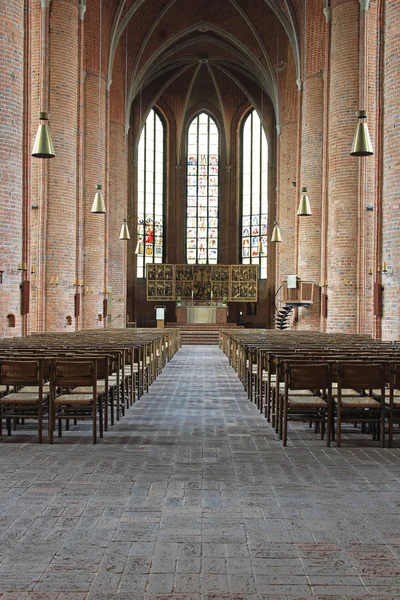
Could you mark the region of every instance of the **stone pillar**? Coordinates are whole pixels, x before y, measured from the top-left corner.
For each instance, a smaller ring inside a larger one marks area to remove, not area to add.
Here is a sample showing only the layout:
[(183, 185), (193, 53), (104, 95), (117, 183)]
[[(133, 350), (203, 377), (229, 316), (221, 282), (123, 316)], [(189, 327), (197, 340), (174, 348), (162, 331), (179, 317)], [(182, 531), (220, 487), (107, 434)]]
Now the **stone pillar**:
[[(20, 0), (3, 0), (0, 12), (0, 62), (2, 66), (1, 95), (2, 114), (0, 128), (0, 217), (0, 268), (4, 282), (0, 284), (0, 338), (21, 335), (20, 294), (21, 272), (17, 272), (18, 266), (23, 260), (23, 135), (24, 113), (24, 2)], [(10, 326), (15, 319), (15, 327)]]
[(358, 159), (349, 155), (357, 120), (354, 115), (358, 109), (359, 97), (358, 81), (359, 65), (359, 39), (358, 35), (359, 7), (358, 0), (334, 0), (332, 4), (330, 89), (328, 157), (329, 172), (328, 185), (328, 231), (327, 260), (328, 302), (327, 332), (354, 333), (357, 328), (357, 299), (358, 268), (357, 259), (358, 221)]

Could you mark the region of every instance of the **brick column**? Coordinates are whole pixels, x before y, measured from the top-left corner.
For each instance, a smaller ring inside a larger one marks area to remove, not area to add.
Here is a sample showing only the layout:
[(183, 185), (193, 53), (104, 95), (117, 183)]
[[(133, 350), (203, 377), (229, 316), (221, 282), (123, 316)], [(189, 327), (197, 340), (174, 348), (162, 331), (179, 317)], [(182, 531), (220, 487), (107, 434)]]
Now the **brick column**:
[(320, 295), (319, 286), (321, 267), (321, 220), (322, 198), (323, 114), (323, 95), (324, 87), (322, 74), (318, 73), (308, 78), (305, 89), (306, 99), (306, 114), (303, 113), (303, 132), (301, 178), (301, 184), (298, 188), (297, 203), (299, 202), (300, 190), (303, 185), (307, 187), (312, 211), (312, 216), (298, 217), (298, 274), (303, 281), (311, 281), (315, 283), (314, 303), (312, 307), (305, 309), (300, 309), (297, 329), (309, 329), (318, 330), (320, 323)]
[[(24, 46), (24, 2), (20, 0), (3, 0), (1, 9), (0, 30), (0, 64), (2, 65), (1, 94), (0, 157), (0, 270), (4, 271), (3, 282), (0, 286), (0, 337), (10, 337), (21, 334), (20, 293), (21, 274), (16, 270), (23, 259), (22, 250), (23, 185), (23, 126)], [(10, 314), (15, 316), (15, 327), (8, 327), (7, 317)]]
[(276, 251), (276, 289), (278, 289), (283, 279), (289, 274), (295, 273), (296, 241), (296, 188), (292, 183), (296, 184), (298, 160), (298, 119), (299, 93), (296, 83), (296, 74), (294, 60), (290, 50), (287, 55), (287, 65), (280, 75), (279, 83), (281, 124), (278, 147), (279, 154), (278, 159), (279, 164), (278, 177), (278, 200), (277, 213), (282, 239), (282, 243), (270, 244), (272, 252)]
[[(86, 56), (85, 69), (86, 73), (85, 82), (85, 99), (84, 148), (84, 187), (83, 210), (83, 293), (81, 301), (82, 321), (82, 328), (85, 329), (103, 326), (103, 302), (105, 282), (104, 278), (105, 240), (105, 215), (91, 213), (96, 184), (101, 184), (107, 208), (107, 193), (105, 173), (106, 96), (106, 83), (105, 79), (107, 43), (103, 44), (101, 73), (99, 73), (99, 37), (100, 33), (99, 20), (99, 2), (93, 1), (87, 3), (87, 11), (85, 17), (85, 40)], [(103, 33), (104, 29), (105, 16), (103, 13)], [(97, 318), (101, 314), (101, 321)]]
[(322, 3), (308, 3), (307, 12), (303, 26), (307, 28), (303, 44), (303, 54), (307, 53), (306, 60), (302, 67), (306, 70), (303, 86), (301, 166), (300, 183), (297, 188), (297, 204), (298, 204), (302, 186), (307, 187), (313, 215), (298, 217), (298, 274), (303, 281), (311, 281), (315, 284), (314, 303), (310, 308), (300, 308), (297, 329), (318, 330), (320, 325), (320, 289), (319, 284), (321, 277), (321, 240), (322, 218), (322, 185), (323, 169), (324, 87), (323, 73), (325, 65), (325, 55), (323, 51), (315, 53), (315, 46), (324, 49), (325, 26)]
[(384, 70), (383, 80), (384, 90), (383, 97), (384, 107), (383, 130), (383, 183), (382, 206), (382, 265), (385, 261), (389, 271), (386, 275), (382, 275), (382, 282), (384, 286), (383, 301), (382, 338), (386, 340), (400, 340), (400, 236), (399, 223), (400, 193), (399, 185), (400, 177), (400, 89), (398, 83), (400, 11), (397, 0), (385, 0)]
[(356, 124), (355, 113), (358, 109), (359, 95), (358, 82), (359, 64), (358, 60), (359, 46), (358, 30), (359, 8), (357, 0), (334, 0), (332, 4), (330, 92), (328, 154), (329, 176), (328, 180), (329, 208), (327, 260), (328, 295), (329, 301), (327, 323), (327, 331), (355, 332), (357, 328), (357, 277), (358, 273), (357, 256), (358, 222), (358, 159), (349, 155)]
[[(77, 170), (78, 91), (79, 55), (79, 0), (64, 0), (64, 2), (54, 2), (51, 9), (50, 26), (49, 68), (50, 76), (49, 103), (51, 118), (51, 129), (56, 157), (49, 161), (47, 191), (47, 233), (45, 241), (46, 267), (44, 286), (46, 296), (45, 331), (74, 330), (74, 285), (76, 266)], [(67, 317), (71, 317), (71, 325), (67, 325)]]
[(108, 287), (112, 296), (111, 313), (112, 327), (124, 327), (126, 311), (126, 262), (128, 245), (134, 244), (134, 231), (130, 231), (131, 240), (123, 241), (119, 239), (120, 232), (123, 219), (127, 217), (127, 138), (125, 134), (125, 46), (120, 43), (115, 59), (113, 73), (113, 80), (110, 91), (109, 157), (109, 235), (108, 242), (109, 246), (108, 265)]

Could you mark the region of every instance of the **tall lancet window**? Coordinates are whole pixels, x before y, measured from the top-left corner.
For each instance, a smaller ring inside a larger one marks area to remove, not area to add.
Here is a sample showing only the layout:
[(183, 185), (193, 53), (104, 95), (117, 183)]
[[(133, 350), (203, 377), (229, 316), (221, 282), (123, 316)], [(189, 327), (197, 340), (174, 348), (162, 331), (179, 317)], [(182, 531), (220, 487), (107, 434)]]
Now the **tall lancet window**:
[(219, 132), (215, 121), (209, 114), (202, 112), (191, 121), (188, 131), (187, 158), (187, 228), (186, 232), (187, 246), (187, 263), (192, 264), (215, 264), (218, 260), (218, 209), (219, 187)]
[(164, 126), (157, 112), (152, 108), (147, 118), (140, 138), (138, 152), (138, 239), (143, 244), (138, 244), (137, 265), (137, 277), (142, 278), (146, 276), (146, 264), (163, 262), (164, 205), (164, 165), (165, 161), (164, 144)]
[(267, 278), (268, 218), (268, 146), (266, 136), (257, 112), (253, 109), (245, 119), (242, 132), (242, 180), (241, 184), (242, 202), (241, 259), (243, 264), (260, 264), (259, 277)]

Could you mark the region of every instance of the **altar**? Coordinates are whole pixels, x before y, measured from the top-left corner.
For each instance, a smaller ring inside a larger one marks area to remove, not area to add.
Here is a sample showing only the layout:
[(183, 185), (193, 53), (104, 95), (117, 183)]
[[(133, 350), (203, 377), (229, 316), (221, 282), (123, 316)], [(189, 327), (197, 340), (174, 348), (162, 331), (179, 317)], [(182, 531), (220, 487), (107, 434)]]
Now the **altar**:
[(227, 307), (223, 305), (208, 306), (206, 305), (193, 305), (189, 306), (177, 306), (176, 311), (177, 323), (182, 324), (219, 324), (223, 325), (227, 323)]

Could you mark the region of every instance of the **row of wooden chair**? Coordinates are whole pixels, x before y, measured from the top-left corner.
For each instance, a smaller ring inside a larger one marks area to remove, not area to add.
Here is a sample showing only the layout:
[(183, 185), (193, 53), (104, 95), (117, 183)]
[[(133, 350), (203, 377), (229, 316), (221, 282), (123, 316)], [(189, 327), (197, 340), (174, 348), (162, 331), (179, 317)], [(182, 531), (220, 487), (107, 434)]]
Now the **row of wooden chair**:
[[(390, 447), (393, 443), (394, 422), (399, 420), (400, 405), (396, 401), (399, 393), (397, 369), (400, 362), (400, 350), (397, 345), (378, 342), (366, 336), (339, 334), (322, 334), (310, 332), (282, 332), (274, 330), (251, 330), (236, 332), (225, 330), (221, 332), (220, 344), (242, 381), (250, 400), (254, 401), (286, 445), (287, 441), (287, 424), (289, 420), (298, 420), (316, 424), (315, 429), (323, 435), (326, 431), (328, 445), (333, 437), (341, 445), (343, 424), (358, 425), (345, 431), (368, 432), (383, 445), (387, 432)], [(321, 373), (325, 373), (324, 380), (320, 380)]]
[(62, 422), (68, 430), (71, 421), (76, 422), (81, 419), (91, 419), (93, 442), (118, 420), (125, 415), (125, 411), (145, 392), (180, 346), (179, 332), (175, 330), (130, 330), (83, 332), (75, 334), (46, 334), (0, 342), (0, 436), (2, 432), (2, 422), (6, 420), (8, 436), (20, 421), (33, 418), (37, 419), (39, 443), (43, 438), (43, 420), (48, 419), (48, 439), (53, 442), (53, 433), (57, 422), (59, 436), (62, 436)]

